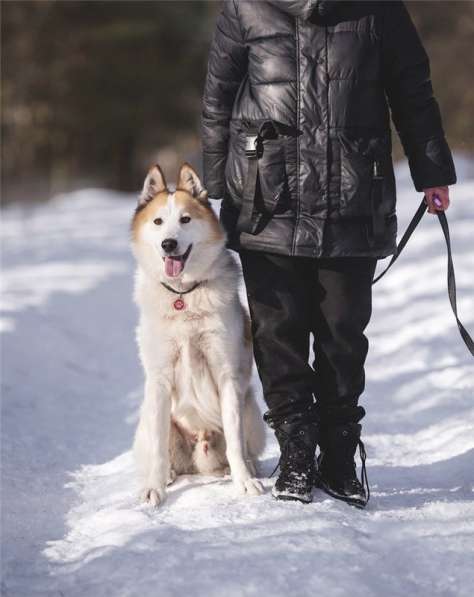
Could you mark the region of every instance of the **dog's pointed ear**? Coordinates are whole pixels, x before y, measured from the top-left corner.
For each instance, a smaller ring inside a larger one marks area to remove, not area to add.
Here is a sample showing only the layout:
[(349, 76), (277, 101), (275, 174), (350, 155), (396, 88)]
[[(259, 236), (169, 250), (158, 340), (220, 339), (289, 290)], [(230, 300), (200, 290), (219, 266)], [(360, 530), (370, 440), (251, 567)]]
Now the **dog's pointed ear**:
[(159, 165), (154, 165), (149, 171), (145, 180), (142, 192), (139, 197), (138, 204), (143, 205), (145, 204), (155, 197), (157, 193), (167, 190), (167, 184), (163, 173)]
[(186, 162), (181, 167), (178, 176), (177, 189), (187, 190), (193, 197), (204, 203), (208, 203), (208, 192), (204, 187), (199, 177), (193, 168)]

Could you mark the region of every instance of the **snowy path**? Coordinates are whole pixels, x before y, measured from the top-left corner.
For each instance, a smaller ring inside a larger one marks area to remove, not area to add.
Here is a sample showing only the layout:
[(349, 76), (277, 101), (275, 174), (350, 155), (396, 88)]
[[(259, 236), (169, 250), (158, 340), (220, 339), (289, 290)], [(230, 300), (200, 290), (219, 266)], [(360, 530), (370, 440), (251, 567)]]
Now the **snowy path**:
[[(128, 247), (128, 226), (134, 199), (100, 191), (83, 191), (36, 208), (23, 206), (6, 209), (3, 214), (2, 333), (2, 491), (3, 595), (10, 596), (181, 596), (306, 595), (401, 596), (412, 595), (467, 596), (474, 591), (474, 387), (472, 362), (459, 337), (447, 298), (444, 242), (435, 217), (427, 216), (394, 269), (374, 289), (374, 314), (368, 330), (371, 348), (367, 366), (367, 389), (362, 402), (369, 411), (364, 423), (372, 496), (368, 510), (361, 512), (326, 498), (318, 491), (311, 506), (275, 502), (269, 494), (252, 498), (236, 497), (228, 479), (181, 478), (171, 489), (168, 501), (158, 512), (137, 504), (133, 464), (129, 453), (142, 387), (142, 374), (135, 351), (134, 330), (137, 315), (131, 300), (133, 264)], [(473, 230), (474, 212), (474, 167), (464, 162), (459, 164), (464, 180), (454, 188), (452, 207), (449, 211), (461, 318), (470, 331), (474, 330)], [(399, 172), (400, 231), (416, 208), (420, 198), (406, 186), (406, 169)], [(276, 448), (272, 439), (260, 466), (267, 475), (276, 463)]]

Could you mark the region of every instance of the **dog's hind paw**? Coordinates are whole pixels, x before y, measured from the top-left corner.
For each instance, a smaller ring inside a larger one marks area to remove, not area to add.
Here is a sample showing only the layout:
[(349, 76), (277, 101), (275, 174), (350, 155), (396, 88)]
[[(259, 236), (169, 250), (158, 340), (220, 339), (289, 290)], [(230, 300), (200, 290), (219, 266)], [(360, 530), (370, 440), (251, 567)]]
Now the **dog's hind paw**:
[(155, 488), (144, 488), (141, 493), (141, 501), (149, 504), (154, 507), (158, 507), (164, 500), (166, 496), (166, 492), (163, 490), (159, 490)]
[(239, 492), (239, 493), (254, 496), (262, 494), (264, 490), (263, 486), (259, 480), (254, 478), (250, 478), (246, 479), (238, 479), (234, 481), (234, 483)]

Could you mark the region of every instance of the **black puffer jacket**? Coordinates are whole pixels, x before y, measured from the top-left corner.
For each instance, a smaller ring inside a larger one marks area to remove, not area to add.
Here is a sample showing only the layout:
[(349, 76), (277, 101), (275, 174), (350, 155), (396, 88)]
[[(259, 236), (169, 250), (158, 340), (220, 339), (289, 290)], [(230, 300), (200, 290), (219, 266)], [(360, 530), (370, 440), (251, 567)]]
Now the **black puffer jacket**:
[(396, 245), (395, 184), (392, 165), (389, 108), (407, 154), (416, 190), (455, 183), (456, 178), (451, 153), (445, 140), (438, 105), (433, 96), (428, 58), (403, 2), (384, 1), (226, 0), (218, 20), (210, 52), (203, 102), (202, 127), (204, 182), (212, 198), (224, 197), (220, 217), (229, 235), (229, 246), (301, 256), (343, 256), (366, 255), (381, 257), (392, 254)]

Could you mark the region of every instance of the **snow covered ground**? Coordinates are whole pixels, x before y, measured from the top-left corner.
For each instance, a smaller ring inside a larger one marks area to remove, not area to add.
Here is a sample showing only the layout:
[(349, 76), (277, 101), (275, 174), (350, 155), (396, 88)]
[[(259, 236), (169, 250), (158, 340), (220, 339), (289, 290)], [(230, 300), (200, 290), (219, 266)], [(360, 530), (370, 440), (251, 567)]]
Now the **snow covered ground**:
[[(135, 198), (87, 189), (39, 206), (13, 206), (3, 211), (2, 334), (2, 492), (3, 594), (7, 596), (181, 596), (314, 595), (337, 596), (468, 596), (474, 591), (474, 386), (472, 361), (460, 339), (447, 299), (445, 244), (436, 217), (426, 216), (402, 257), (374, 291), (374, 314), (368, 330), (371, 348), (367, 366), (367, 389), (362, 401), (368, 412), (364, 424), (372, 498), (366, 511), (358, 511), (315, 492), (313, 504), (276, 503), (268, 492), (274, 480), (265, 480), (266, 495), (249, 498), (236, 496), (228, 479), (183, 477), (172, 487), (166, 505), (155, 511), (136, 502), (137, 487), (129, 450), (142, 391), (142, 374), (136, 353), (133, 330), (138, 316), (132, 302), (133, 263), (128, 244), (128, 226)], [(469, 330), (474, 331), (473, 235), (474, 231), (474, 163), (458, 158), (460, 182), (453, 190), (449, 215), (458, 287), (460, 316)], [(398, 171), (400, 232), (421, 200), (411, 188), (405, 165)], [(271, 436), (261, 466), (262, 475), (270, 474), (278, 452)]]

